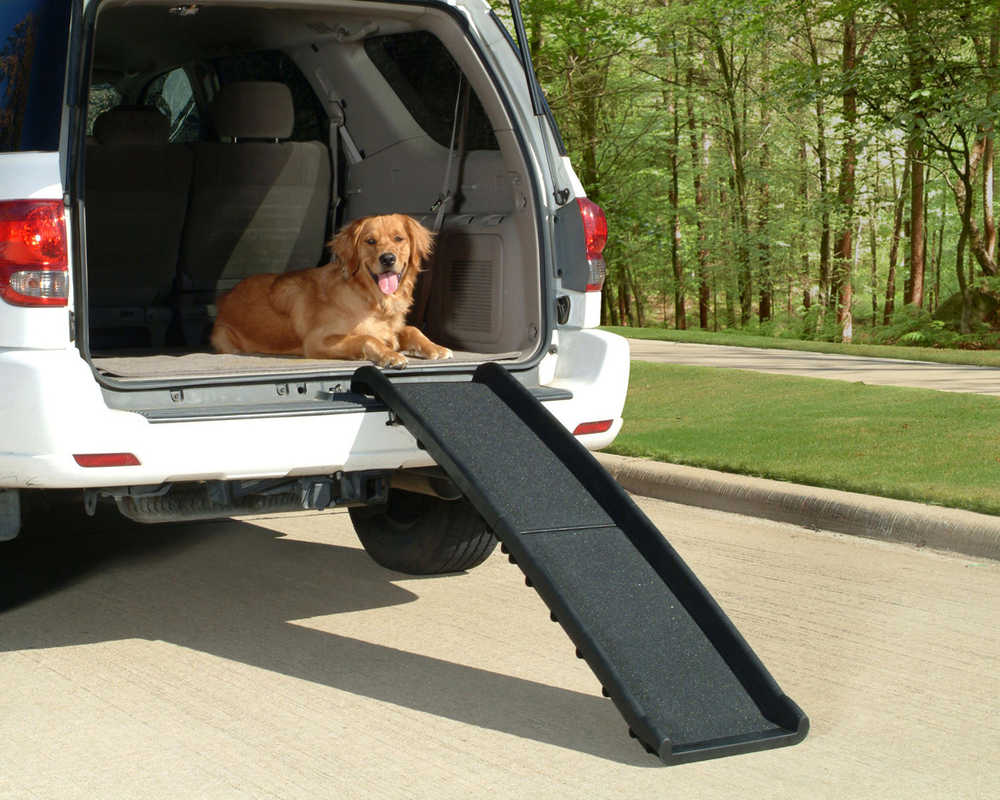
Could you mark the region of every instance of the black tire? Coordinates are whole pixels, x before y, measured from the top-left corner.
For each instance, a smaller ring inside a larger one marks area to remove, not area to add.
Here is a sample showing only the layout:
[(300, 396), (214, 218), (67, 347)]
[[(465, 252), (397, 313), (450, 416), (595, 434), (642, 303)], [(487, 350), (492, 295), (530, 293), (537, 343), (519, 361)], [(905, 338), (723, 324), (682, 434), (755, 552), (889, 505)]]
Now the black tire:
[(478, 512), (465, 500), (447, 501), (426, 495), (391, 489), (386, 506), (349, 508), (350, 514), (356, 532), (366, 552), (380, 565), (403, 573), (424, 575), (449, 573), (468, 570), (482, 563), (494, 550), (497, 540)]

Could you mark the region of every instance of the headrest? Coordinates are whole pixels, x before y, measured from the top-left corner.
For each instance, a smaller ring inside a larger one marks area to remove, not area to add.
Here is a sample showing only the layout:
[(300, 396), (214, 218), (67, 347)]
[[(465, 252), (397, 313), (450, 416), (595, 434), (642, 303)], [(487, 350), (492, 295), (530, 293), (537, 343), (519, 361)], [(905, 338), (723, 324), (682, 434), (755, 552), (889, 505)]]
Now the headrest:
[(290, 91), (284, 84), (276, 82), (238, 82), (223, 86), (213, 101), (211, 111), (217, 134), (222, 138), (253, 139), (285, 139), (291, 136), (294, 123), (294, 110)]
[(162, 145), (168, 143), (169, 135), (169, 121), (158, 109), (148, 106), (120, 106), (99, 115), (94, 124), (94, 135), (100, 144), (112, 146), (131, 145)]

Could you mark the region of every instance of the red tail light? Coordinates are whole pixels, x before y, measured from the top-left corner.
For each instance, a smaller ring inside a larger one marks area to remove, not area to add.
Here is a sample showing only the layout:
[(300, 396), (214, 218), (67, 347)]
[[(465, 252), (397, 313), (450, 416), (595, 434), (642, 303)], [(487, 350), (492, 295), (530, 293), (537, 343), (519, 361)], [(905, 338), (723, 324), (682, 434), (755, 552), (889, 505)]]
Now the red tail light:
[(606, 265), (603, 255), (603, 250), (606, 244), (608, 235), (607, 219), (601, 207), (587, 198), (578, 198), (578, 203), (583, 221), (587, 259), (590, 272), (586, 291), (598, 291), (602, 289), (606, 274)]
[(0, 297), (10, 304), (21, 306), (66, 306), (69, 286), (68, 273), (68, 249), (63, 204), (56, 200), (22, 200), (18, 201), (0, 201)]

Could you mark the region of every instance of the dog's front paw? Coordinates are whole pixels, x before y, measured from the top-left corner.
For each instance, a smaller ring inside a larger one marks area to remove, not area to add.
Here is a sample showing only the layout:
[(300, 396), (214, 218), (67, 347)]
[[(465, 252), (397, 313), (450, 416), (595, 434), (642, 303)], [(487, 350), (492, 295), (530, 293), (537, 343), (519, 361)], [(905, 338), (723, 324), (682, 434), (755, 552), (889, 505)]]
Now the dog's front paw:
[(453, 351), (445, 347), (434, 345), (424, 356), (433, 360), (440, 360), (451, 359), (454, 355)]
[(382, 368), (402, 369), (406, 367), (408, 363), (408, 359), (401, 353), (388, 351), (371, 360), (377, 365)]

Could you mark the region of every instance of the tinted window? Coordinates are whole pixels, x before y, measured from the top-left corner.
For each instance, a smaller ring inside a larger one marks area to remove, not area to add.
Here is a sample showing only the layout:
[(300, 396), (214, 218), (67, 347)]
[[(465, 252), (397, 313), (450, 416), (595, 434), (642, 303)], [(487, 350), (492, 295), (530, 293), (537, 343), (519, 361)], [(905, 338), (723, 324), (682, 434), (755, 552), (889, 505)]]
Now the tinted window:
[(24, 150), (58, 150), (64, 86), (70, 0), (6, 0), (0, 3), (0, 152)]
[(109, 84), (98, 84), (90, 86), (87, 113), (87, 123), (86, 132), (88, 136), (92, 136), (95, 121), (101, 114), (122, 104), (123, 99), (119, 91)]
[(295, 118), (291, 140), (296, 141), (326, 140), (329, 134), (329, 121), (324, 109), (305, 77), (291, 59), (281, 51), (263, 51), (213, 60), (220, 85), (241, 81), (275, 81), (287, 85), (292, 95)]
[(144, 97), (144, 104), (155, 107), (169, 120), (170, 128), (169, 141), (174, 142), (194, 142), (200, 139), (201, 130), (200, 115), (189, 78), (183, 69), (177, 68), (156, 78), (147, 88)]
[[(445, 147), (450, 145), (460, 73), (458, 66), (441, 42), (431, 32), (419, 32), (374, 37), (365, 41), (366, 52), (419, 125), (435, 141)], [(488, 118), (477, 97), (472, 93), (466, 136), (466, 149), (471, 150), (495, 150), (499, 148)]]

